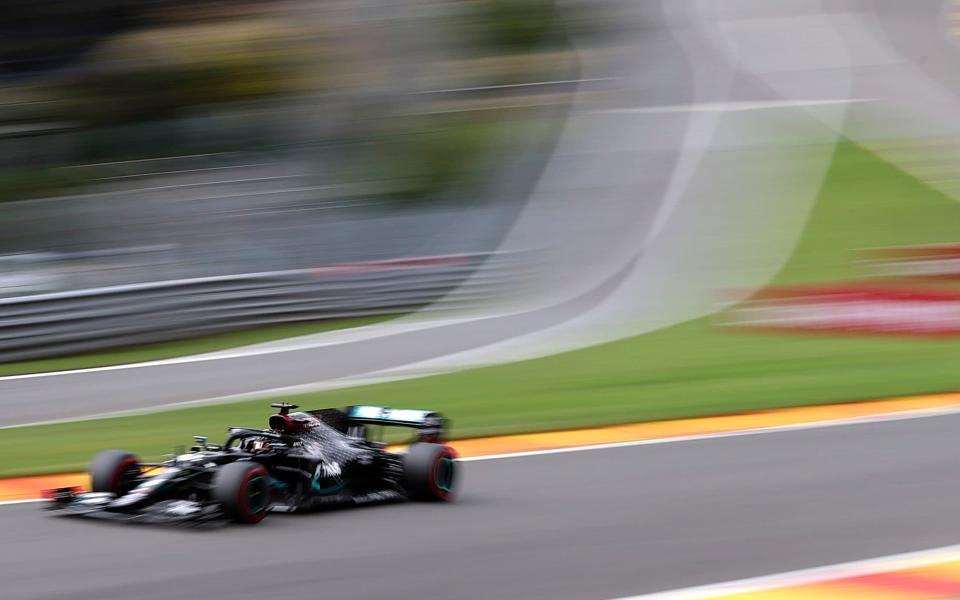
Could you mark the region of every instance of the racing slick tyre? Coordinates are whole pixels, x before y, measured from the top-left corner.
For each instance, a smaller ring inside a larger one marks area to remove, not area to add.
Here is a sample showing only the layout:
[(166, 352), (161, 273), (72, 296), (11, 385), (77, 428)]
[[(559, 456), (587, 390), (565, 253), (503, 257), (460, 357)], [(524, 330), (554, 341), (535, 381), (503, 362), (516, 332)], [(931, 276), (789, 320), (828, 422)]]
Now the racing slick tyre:
[(89, 467), (92, 491), (113, 493), (117, 496), (122, 496), (131, 490), (137, 485), (141, 470), (139, 459), (133, 454), (120, 450), (105, 450), (98, 453), (93, 459)]
[(217, 471), (213, 479), (213, 500), (218, 503), (226, 516), (235, 522), (253, 524), (260, 522), (268, 513), (271, 501), (270, 494), (270, 476), (266, 469), (257, 463), (247, 462), (235, 462), (224, 466)]
[(457, 455), (453, 448), (442, 444), (426, 443), (414, 443), (410, 447), (403, 460), (403, 487), (413, 499), (427, 501), (439, 501), (452, 499), (454, 487), (456, 480), (456, 461)]

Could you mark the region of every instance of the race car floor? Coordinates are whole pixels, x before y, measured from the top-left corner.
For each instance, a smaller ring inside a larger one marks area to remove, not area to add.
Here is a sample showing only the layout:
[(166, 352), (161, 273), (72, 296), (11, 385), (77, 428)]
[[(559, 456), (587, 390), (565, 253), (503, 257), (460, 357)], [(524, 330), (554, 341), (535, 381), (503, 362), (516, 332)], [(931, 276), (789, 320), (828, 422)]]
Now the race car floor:
[[(451, 442), (462, 458), (481, 460), (515, 454), (519, 456), (540, 453), (562, 452), (566, 449), (608, 446), (612, 447), (661, 443), (686, 438), (745, 435), (779, 429), (792, 429), (854, 422), (905, 418), (960, 412), (960, 393), (940, 394), (904, 397), (873, 401), (781, 409), (751, 413), (631, 424), (572, 430), (469, 439)], [(0, 503), (28, 501), (40, 498), (42, 490), (61, 487), (89, 487), (89, 478), (86, 473), (56, 474), (0, 479)]]

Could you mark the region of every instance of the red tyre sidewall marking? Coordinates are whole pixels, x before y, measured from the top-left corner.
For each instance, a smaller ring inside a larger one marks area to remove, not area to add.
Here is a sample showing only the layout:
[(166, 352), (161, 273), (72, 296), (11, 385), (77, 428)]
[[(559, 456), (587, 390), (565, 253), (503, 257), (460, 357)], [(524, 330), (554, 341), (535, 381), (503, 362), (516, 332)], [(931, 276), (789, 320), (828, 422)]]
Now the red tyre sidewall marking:
[(440, 488), (438, 483), (440, 474), (440, 469), (443, 459), (447, 459), (454, 460), (458, 458), (456, 451), (451, 447), (445, 446), (443, 452), (437, 456), (432, 466), (431, 471), (430, 484), (431, 490), (435, 496), (440, 499), (445, 499), (450, 495), (451, 491), (445, 491)]
[[(245, 522), (256, 522), (263, 519), (266, 513), (266, 508), (260, 513), (254, 514), (249, 509), (249, 500), (247, 496), (248, 485), (251, 480), (258, 476), (266, 476), (269, 474), (261, 466), (247, 472), (238, 490), (238, 505), (241, 509), (243, 518)], [(269, 497), (267, 501), (269, 505)]]

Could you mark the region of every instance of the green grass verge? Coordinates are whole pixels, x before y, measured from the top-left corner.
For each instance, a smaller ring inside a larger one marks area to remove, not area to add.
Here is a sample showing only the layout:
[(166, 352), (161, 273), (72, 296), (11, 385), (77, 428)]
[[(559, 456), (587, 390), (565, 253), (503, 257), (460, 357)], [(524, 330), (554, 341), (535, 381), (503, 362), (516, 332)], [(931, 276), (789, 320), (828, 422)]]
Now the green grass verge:
[(218, 351), (248, 345), (341, 329), (363, 326), (383, 321), (394, 317), (377, 316), (312, 322), (292, 323), (210, 335), (182, 340), (120, 348), (85, 354), (0, 364), (0, 376), (27, 374), (108, 366), (164, 359)]
[[(707, 318), (644, 335), (551, 357), (433, 377), (293, 397), (300, 405), (317, 406), (373, 403), (441, 409), (454, 419), (454, 436), (469, 436), (685, 417), (949, 390), (960, 387), (956, 365), (960, 359), (960, 342), (953, 340), (748, 333), (714, 328)], [(850, 263), (857, 248), (956, 241), (960, 230), (960, 206), (854, 145), (840, 145), (809, 224), (789, 263), (777, 278), (778, 283), (841, 280), (855, 276)], [(188, 441), (191, 434), (217, 435), (227, 425), (261, 426), (270, 410), (260, 401), (208, 406), (141, 416), (0, 431), (0, 475), (80, 469), (92, 453), (104, 447), (123, 447), (154, 457)]]
[(66, 170), (55, 168), (12, 168), (0, 170), (0, 203), (53, 196), (73, 193), (77, 193), (81, 190), (84, 183), (82, 179), (72, 176)]

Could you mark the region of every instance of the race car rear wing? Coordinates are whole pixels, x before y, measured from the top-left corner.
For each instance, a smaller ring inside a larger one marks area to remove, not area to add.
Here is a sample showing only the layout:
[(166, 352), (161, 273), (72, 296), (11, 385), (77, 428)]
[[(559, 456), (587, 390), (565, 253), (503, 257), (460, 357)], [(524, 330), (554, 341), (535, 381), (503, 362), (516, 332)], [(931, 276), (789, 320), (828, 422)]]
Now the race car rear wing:
[(447, 420), (439, 413), (430, 411), (359, 405), (345, 408), (347, 427), (369, 425), (407, 427), (418, 430), (417, 440), (421, 442), (440, 442), (447, 427)]

